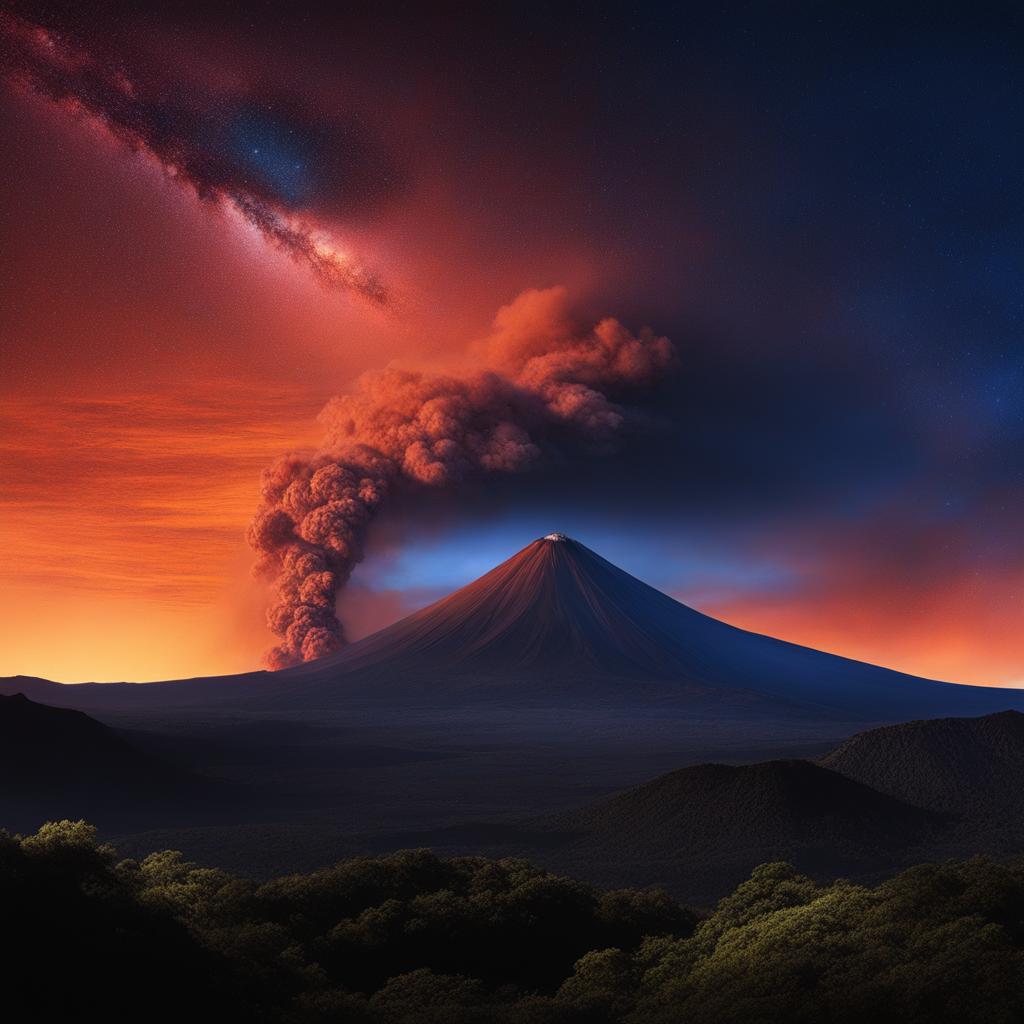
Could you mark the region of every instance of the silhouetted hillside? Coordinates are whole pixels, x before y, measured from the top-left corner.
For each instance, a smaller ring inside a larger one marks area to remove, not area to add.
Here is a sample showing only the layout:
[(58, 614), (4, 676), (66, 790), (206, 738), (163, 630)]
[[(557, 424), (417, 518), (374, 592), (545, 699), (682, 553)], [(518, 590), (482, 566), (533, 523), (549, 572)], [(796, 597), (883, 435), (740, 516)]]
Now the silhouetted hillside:
[(144, 817), (148, 807), (182, 796), (197, 786), (198, 780), (176, 767), (138, 749), (114, 731), (80, 711), (44, 706), (20, 694), (0, 698), (0, 812), (2, 824), (9, 827), (33, 827), (47, 817), (62, 814), (94, 814), (106, 821), (136, 821)]
[(142, 754), (111, 729), (80, 711), (46, 706), (30, 700), (21, 693), (6, 697), (0, 695), (0, 769), (4, 776), (4, 789), (7, 794), (18, 789), (32, 790), (57, 784), (71, 786), (85, 782), (111, 782), (138, 781), (140, 777), (151, 778), (166, 770)]
[(592, 806), (546, 819), (551, 827), (575, 834), (565, 864), (589, 865), (587, 873), (614, 881), (628, 874), (639, 882), (665, 884), (693, 899), (705, 899), (728, 888), (730, 881), (749, 872), (756, 864), (775, 859), (793, 860), (804, 870), (821, 875), (863, 873), (899, 867), (936, 833), (940, 818), (808, 761), (790, 760), (739, 766), (708, 764), (678, 770)]
[(977, 718), (952, 718), (911, 722), (872, 730), (855, 735), (820, 761), (822, 765), (916, 806), (975, 816), (979, 814), (1000, 815), (1024, 811), (1024, 715), (1013, 710)]

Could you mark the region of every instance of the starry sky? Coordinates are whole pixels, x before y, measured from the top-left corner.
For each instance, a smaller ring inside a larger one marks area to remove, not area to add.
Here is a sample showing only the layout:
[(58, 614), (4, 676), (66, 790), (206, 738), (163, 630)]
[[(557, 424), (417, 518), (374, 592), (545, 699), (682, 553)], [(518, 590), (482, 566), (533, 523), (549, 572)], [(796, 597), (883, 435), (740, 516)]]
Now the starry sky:
[(540, 535), (559, 529), (684, 602), (744, 627), (935, 678), (1024, 686), (1024, 350), (1023, 17), (1012, 5), (731, 4), (699, 7), (418, 5), (214, 4), (93, 4), (14, 3), (1, 7), (0, 268), (0, 669), (72, 681), (177, 677), (254, 669), (268, 643), (266, 583), (254, 578), (244, 531), (258, 504), (260, 472), (282, 453), (319, 445), (323, 404), (389, 363), (435, 371), (471, 366), (498, 310), (526, 290), (563, 286), (581, 324), (606, 317), (671, 338), (678, 364), (650, 386), (621, 398), (628, 426), (608, 450), (561, 453), (523, 473), (471, 475), (454, 487), (399, 490), (369, 529), (365, 556), (338, 602), (349, 636), (358, 637), (470, 580)]

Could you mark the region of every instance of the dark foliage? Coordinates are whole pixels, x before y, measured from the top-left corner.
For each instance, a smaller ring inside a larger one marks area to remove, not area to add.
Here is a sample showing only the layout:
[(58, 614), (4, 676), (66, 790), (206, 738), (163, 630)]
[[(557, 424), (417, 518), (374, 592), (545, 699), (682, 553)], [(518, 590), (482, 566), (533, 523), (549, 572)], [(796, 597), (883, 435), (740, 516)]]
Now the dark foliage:
[(18, 941), (6, 960), (9, 999), (32, 1006), (34, 1020), (97, 1014), (105, 1019), (180, 1020), (184, 1017), (304, 1024), (329, 1021), (362, 1024), (704, 1024), (810, 1022), (1009, 1022), (1024, 1019), (1024, 867), (979, 860), (916, 867), (872, 889), (843, 881), (821, 886), (784, 864), (762, 865), (703, 921), (656, 891), (603, 892), (516, 860), (442, 859), (422, 850), (344, 861), (331, 868), (259, 884), (185, 862), (172, 851), (120, 863), (86, 823), (45, 825), (35, 836), (0, 839), (0, 888), (9, 935)]
[(94, 830), (85, 824), (65, 822), (43, 826), (36, 835), (21, 840), (0, 832), (0, 899), (7, 938), (3, 960), (6, 1008), (26, 1007), (24, 1020), (126, 1019), (143, 1013), (151, 1020), (182, 1020), (200, 1003), (215, 1011), (227, 1009), (233, 1000), (227, 984), (231, 976), (229, 965), (208, 950), (182, 922), (147, 901), (116, 864), (114, 850), (95, 843)]

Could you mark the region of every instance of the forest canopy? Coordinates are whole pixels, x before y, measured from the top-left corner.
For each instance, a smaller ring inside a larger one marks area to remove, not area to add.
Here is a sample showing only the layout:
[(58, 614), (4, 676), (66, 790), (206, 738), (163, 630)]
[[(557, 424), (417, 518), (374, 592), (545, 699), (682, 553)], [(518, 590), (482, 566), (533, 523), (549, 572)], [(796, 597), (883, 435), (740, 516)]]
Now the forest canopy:
[(872, 888), (843, 881), (820, 885), (783, 863), (763, 865), (710, 913), (701, 916), (656, 890), (602, 891), (516, 859), (440, 858), (425, 850), (351, 859), (315, 872), (256, 882), (186, 862), (175, 851), (156, 852), (140, 862), (122, 859), (84, 822), (50, 822), (30, 837), (0, 835), (0, 887), (12, 952), (5, 959), (8, 998), (31, 1005), (36, 1019), (93, 1013), (107, 1019), (181, 1020), (186, 1015), (230, 1021), (444, 1024), (612, 1024), (901, 1021), (1014, 1023), (1024, 1018), (1024, 866), (980, 859), (918, 866)]

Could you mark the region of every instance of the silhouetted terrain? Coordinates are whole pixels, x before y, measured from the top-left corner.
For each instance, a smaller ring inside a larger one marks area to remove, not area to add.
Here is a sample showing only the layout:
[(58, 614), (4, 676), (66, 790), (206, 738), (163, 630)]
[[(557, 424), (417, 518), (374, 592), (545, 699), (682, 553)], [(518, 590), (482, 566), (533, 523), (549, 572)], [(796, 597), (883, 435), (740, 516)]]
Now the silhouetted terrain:
[(548, 819), (551, 827), (578, 834), (564, 854), (566, 865), (607, 882), (658, 883), (697, 900), (726, 890), (759, 863), (779, 859), (791, 860), (816, 877), (863, 874), (910, 863), (940, 831), (942, 819), (808, 761), (790, 760), (740, 766), (708, 764), (678, 770), (595, 805)]
[(928, 681), (740, 630), (690, 609), (626, 573), (573, 539), (556, 534), (537, 540), (478, 580), (373, 636), (318, 661), (288, 671), (289, 702), (329, 705), (364, 686), (462, 703), (510, 694), (518, 701), (627, 704), (649, 702), (728, 715), (820, 718), (853, 714), (875, 719), (903, 717), (915, 707), (920, 712), (989, 710), (1024, 701), (1024, 695)]
[(8, 793), (14, 785), (25, 791), (50, 787), (56, 783), (66, 785), (85, 780), (96, 782), (120, 782), (134, 777), (140, 772), (152, 774), (157, 766), (109, 728), (79, 711), (37, 704), (21, 693), (10, 696), (0, 696), (0, 766)]
[[(265, 877), (283, 868), (306, 870), (353, 853), (427, 846), (451, 855), (527, 856), (541, 864), (602, 884), (660, 884), (678, 897), (703, 905), (714, 901), (765, 860), (786, 859), (821, 882), (840, 876), (864, 879), (883, 877), (920, 860), (986, 852), (1002, 856), (1024, 848), (1024, 830), (1018, 814), (980, 814), (981, 801), (964, 788), (963, 801), (972, 810), (929, 810), (888, 795), (810, 760), (789, 760), (745, 765), (703, 764), (677, 770), (606, 799), (539, 817), (528, 814), (496, 816), (474, 807), (435, 807), (419, 818), (420, 828), (386, 828), (387, 821), (408, 820), (407, 813), (389, 819), (385, 808), (373, 811), (369, 797), (354, 802), (350, 827), (328, 818), (157, 830), (123, 838), (126, 849), (138, 856), (164, 845), (179, 847), (203, 862)], [(986, 719), (963, 721), (962, 750), (947, 750), (949, 762), (974, 751), (968, 736), (971, 728), (992, 726)], [(413, 776), (397, 761), (391, 769), (408, 784), (431, 763), (415, 764)], [(982, 791), (989, 789), (989, 777), (981, 774)], [(961, 723), (942, 723), (942, 729), (957, 728)], [(385, 827), (366, 828), (376, 821)]]
[[(786, 858), (822, 880), (839, 873), (863, 879), (893, 871), (913, 859), (984, 850), (1007, 853), (1021, 840), (1018, 815), (998, 814), (1014, 800), (1021, 715), (995, 715), (977, 725), (929, 721), (864, 734), (836, 749), (866, 722), (889, 723), (909, 708), (918, 717), (1024, 704), (1024, 693), (932, 683), (739, 630), (693, 611), (623, 572), (573, 540), (554, 535), (537, 541), (467, 587), (335, 655), (281, 672), (161, 683), (64, 686), (40, 680), (8, 680), (44, 701), (88, 707), (104, 724), (77, 717), (131, 762), (96, 781), (110, 752), (77, 756), (74, 744), (61, 744), (57, 717), (18, 762), (28, 766), (41, 750), (62, 750), (46, 767), (59, 783), (53, 799), (8, 803), (6, 824), (32, 828), (53, 815), (87, 814), (135, 854), (170, 844), (203, 861), (262, 877), (321, 865), (355, 853), (425, 844), (448, 853), (516, 854), (603, 883), (656, 883), (699, 903), (714, 900), (763, 859)], [(190, 784), (167, 787), (151, 773), (156, 763), (192, 773)], [(983, 805), (992, 811), (981, 826), (974, 811)], [(823, 767), (809, 763), (833, 751)]]
[(0, 814), (5, 827), (33, 827), (47, 816), (66, 814), (90, 814), (101, 820), (140, 823), (168, 813), (168, 808), (184, 801), (194, 805), (198, 797), (216, 788), (213, 782), (199, 779), (179, 766), (145, 752), (108, 727), (79, 711), (42, 705), (20, 694), (0, 698)]
[(975, 816), (1017, 814), (1024, 810), (1024, 715), (1013, 710), (977, 718), (954, 718), (909, 722), (859, 733), (820, 760), (822, 765), (917, 806)]

